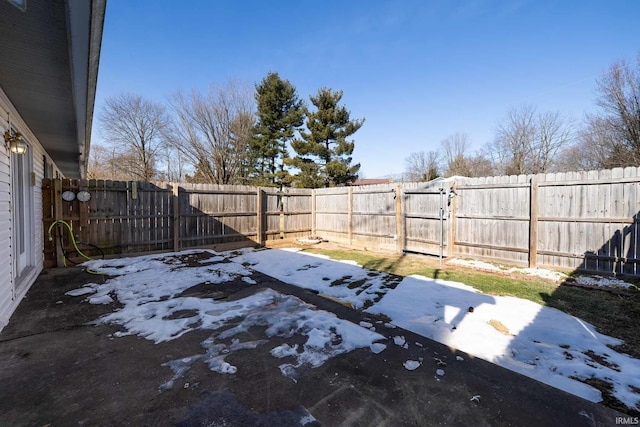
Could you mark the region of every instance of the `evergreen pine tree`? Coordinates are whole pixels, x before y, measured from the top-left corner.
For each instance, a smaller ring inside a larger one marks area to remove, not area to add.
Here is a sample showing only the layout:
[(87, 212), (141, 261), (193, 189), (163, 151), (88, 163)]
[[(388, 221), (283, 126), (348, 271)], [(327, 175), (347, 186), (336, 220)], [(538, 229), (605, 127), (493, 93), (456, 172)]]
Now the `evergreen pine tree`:
[(310, 100), (317, 110), (316, 112), (308, 112), (306, 125), (309, 132), (300, 132), (301, 139), (293, 141), (291, 145), (297, 155), (286, 162), (296, 167), (301, 171), (293, 178), (298, 186), (315, 188), (344, 185), (354, 181), (360, 168), (360, 164), (351, 165), (351, 158), (355, 145), (354, 141), (347, 141), (347, 137), (352, 135), (364, 124), (364, 119), (350, 120), (350, 112), (343, 106), (338, 105), (343, 95), (342, 91), (333, 91), (328, 88), (321, 88), (316, 96), (310, 96)]
[(277, 73), (270, 72), (256, 87), (257, 114), (258, 119), (253, 131), (253, 135), (249, 145), (252, 161), (252, 179), (255, 184), (283, 186), (290, 182), (290, 176), (285, 167), (285, 160), (289, 157), (286, 143), (293, 139), (295, 131), (304, 124), (304, 107), (302, 102), (298, 97), (295, 87), (287, 80), (282, 80)]

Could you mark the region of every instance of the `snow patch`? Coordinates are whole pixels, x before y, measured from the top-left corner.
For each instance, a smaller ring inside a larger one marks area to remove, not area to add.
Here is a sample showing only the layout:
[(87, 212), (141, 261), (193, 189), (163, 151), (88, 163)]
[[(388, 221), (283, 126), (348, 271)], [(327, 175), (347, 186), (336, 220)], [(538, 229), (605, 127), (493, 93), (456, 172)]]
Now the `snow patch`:
[(102, 295), (100, 296), (92, 297), (87, 300), (91, 304), (108, 304), (114, 301), (113, 300), (109, 295)]
[(378, 354), (385, 350), (387, 346), (385, 344), (379, 343), (374, 343), (370, 345), (370, 349), (373, 353)]
[(393, 339), (395, 344), (399, 346), (404, 348), (408, 348), (408, 344), (407, 344), (405, 339), (404, 336), (394, 336), (394, 338)]
[(331, 296), (343, 302), (349, 303), (357, 310), (378, 300), (391, 289), (390, 283), (400, 281), (397, 277), (386, 274), (380, 274), (370, 275), (371, 271), (362, 268), (354, 261), (334, 261), (325, 255), (301, 252), (299, 248), (281, 249), (260, 250), (245, 253), (232, 259), (236, 263), (248, 263), (253, 269), (269, 275), (284, 282), (308, 289), (318, 291), (322, 294)]
[(573, 279), (577, 284), (584, 285), (594, 286), (606, 288), (621, 288), (628, 289), (633, 288), (638, 289), (635, 285), (620, 279), (613, 277), (605, 277), (597, 275), (592, 276), (578, 276)]
[[(241, 336), (253, 327), (263, 327), (266, 338), (277, 336), (287, 339), (295, 335), (307, 337), (303, 346), (284, 344), (271, 350), (272, 355), (279, 358), (292, 357), (294, 363), (284, 363), (280, 368), (283, 373), (295, 380), (298, 370), (321, 366), (328, 359), (358, 348), (381, 349), (375, 342), (386, 339), (381, 335), (305, 303), (296, 297), (282, 294), (271, 289), (263, 289), (250, 296), (234, 301), (218, 301), (211, 298), (180, 296), (182, 292), (196, 285), (207, 284), (215, 291), (215, 284), (240, 279), (250, 282), (251, 271), (239, 264), (225, 261), (225, 257), (215, 256), (195, 265), (186, 255), (194, 254), (198, 251), (186, 251), (178, 253), (88, 262), (87, 266), (96, 271), (119, 275), (101, 284), (92, 284), (95, 295), (88, 301), (92, 303), (105, 303), (114, 301), (110, 296), (114, 294), (123, 307), (96, 320), (96, 324), (115, 324), (124, 328), (112, 336), (138, 335), (158, 343), (176, 339), (185, 334), (198, 329), (213, 330), (212, 335), (201, 343), (205, 353), (181, 358), (165, 363), (173, 372), (173, 377), (160, 388), (167, 389), (196, 362), (204, 362), (212, 371), (224, 374), (235, 374), (239, 368), (225, 361), (227, 356), (241, 350), (250, 350), (265, 344), (269, 340), (241, 341)], [(85, 290), (76, 290), (71, 293), (84, 294)]]
[(566, 274), (546, 269), (534, 268), (511, 268), (476, 260), (452, 259), (446, 263), (448, 264), (457, 265), (491, 271), (506, 273), (524, 274), (538, 277), (556, 282), (560, 282), (564, 280), (568, 277)]
[(419, 361), (412, 360), (408, 360), (404, 362), (403, 365), (407, 370), (412, 371), (418, 368), (421, 364)]
[(282, 358), (290, 356), (294, 356), (298, 354), (298, 345), (291, 346), (285, 343), (285, 344), (276, 347), (271, 350), (270, 354), (277, 358)]
[(72, 296), (80, 296), (89, 294), (94, 293), (96, 292), (96, 288), (95, 290), (89, 283), (89, 285), (85, 285), (85, 287), (83, 287), (66, 292), (65, 295)]
[(300, 419), (300, 425), (303, 426), (317, 422), (317, 419), (310, 414), (307, 414)]
[[(598, 333), (592, 325), (558, 310), (515, 297), (492, 296), (476, 292), (469, 292), (461, 287), (442, 280), (425, 280), (407, 276), (393, 291), (387, 293), (378, 303), (366, 310), (371, 313), (387, 315), (398, 326), (452, 347), (594, 402), (599, 402), (603, 398), (598, 390), (573, 378), (585, 380), (594, 377), (612, 384), (614, 396), (633, 409), (640, 400), (640, 393), (634, 392), (632, 387), (640, 387), (640, 361), (625, 354), (616, 352), (609, 347), (618, 345), (622, 341)], [(488, 323), (491, 319), (498, 321), (509, 330), (510, 335), (502, 334)], [(475, 307), (473, 314), (468, 312), (469, 305)], [(592, 351), (596, 358), (588, 356)]]
[[(585, 380), (594, 377), (612, 384), (614, 396), (631, 408), (640, 405), (640, 361), (610, 349), (622, 341), (598, 333), (592, 325), (560, 311), (518, 298), (486, 295), (465, 284), (417, 276), (406, 277), (395, 287), (384, 286), (389, 276), (384, 274), (371, 275), (371, 271), (329, 260), (325, 257), (295, 252), (283, 256), (281, 249), (246, 253), (238, 261), (250, 261), (255, 269), (302, 288), (312, 289), (363, 309), (366, 299), (374, 303), (364, 311), (373, 314), (383, 314), (391, 320), (384, 325), (389, 328), (398, 326), (543, 382), (591, 401), (599, 401), (603, 398), (598, 390), (575, 379)], [(510, 269), (476, 261), (452, 260), (452, 264), (459, 264), (509, 273), (528, 274), (556, 281), (563, 281), (567, 277), (561, 273), (540, 269)], [(332, 286), (332, 281), (348, 277), (348, 282), (362, 281), (363, 285), (350, 290), (348, 286)], [(511, 335), (502, 334), (488, 323), (492, 319), (505, 326)], [(309, 262), (309, 257), (315, 257), (318, 268), (297, 271)], [(377, 301), (372, 295), (380, 291)]]

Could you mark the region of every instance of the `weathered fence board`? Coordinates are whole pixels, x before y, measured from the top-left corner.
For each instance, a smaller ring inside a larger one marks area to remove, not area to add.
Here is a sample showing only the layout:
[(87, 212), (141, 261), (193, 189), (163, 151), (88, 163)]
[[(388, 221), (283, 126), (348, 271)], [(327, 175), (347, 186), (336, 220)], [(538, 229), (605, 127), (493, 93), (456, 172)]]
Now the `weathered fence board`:
[(406, 183), (402, 185), (404, 205), (402, 214), (403, 218), (405, 235), (403, 237), (405, 250), (415, 252), (439, 255), (442, 248), (444, 255), (447, 255), (450, 236), (449, 229), (450, 225), (450, 203), (452, 199), (448, 196), (452, 190), (452, 180), (443, 180), (427, 183)]
[[(43, 180), (43, 213), (45, 233), (56, 218), (69, 222), (79, 240), (98, 246), (107, 254), (159, 251), (231, 243), (250, 244), (315, 235), (353, 246), (400, 252), (406, 251), (493, 260), (510, 264), (596, 271), (640, 276), (640, 173), (637, 167), (599, 171), (475, 178), (453, 178), (426, 183), (411, 183), (320, 189), (285, 189), (187, 184), (70, 180)], [(77, 255), (68, 234), (57, 226), (52, 233), (60, 239), (57, 245), (45, 236), (45, 262), (52, 266), (61, 261), (60, 243), (71, 258)], [(76, 193), (84, 188), (92, 194), (90, 202), (62, 201), (59, 195), (67, 189)], [(96, 256), (96, 248), (81, 243), (83, 251)]]
[(540, 201), (540, 231), (544, 236), (539, 239), (548, 242), (546, 249), (538, 253), (538, 261), (545, 265), (622, 274), (638, 275), (638, 243), (637, 238), (639, 202), (636, 196), (640, 188), (640, 178), (637, 168), (618, 169), (577, 173), (543, 175), (544, 181), (540, 181), (540, 199), (544, 198), (545, 202)]
[(320, 235), (326, 239), (344, 242), (348, 243), (349, 229), (349, 217), (348, 213), (349, 201), (348, 189), (344, 188), (314, 189), (315, 205), (315, 210), (313, 214), (315, 226), (315, 234)]
[(396, 184), (382, 184), (377, 185), (318, 189), (314, 191), (315, 203), (315, 209), (314, 213), (316, 233), (327, 239), (336, 241), (355, 246), (392, 251), (397, 251), (398, 232), (396, 222)]
[[(311, 230), (311, 190), (300, 189), (288, 190), (283, 196), (273, 189), (261, 189), (260, 193), (256, 187), (134, 182), (63, 180), (43, 180), (43, 203), (47, 203), (49, 213), (44, 216), (45, 234), (56, 219), (67, 221), (80, 239), (80, 250), (90, 256), (175, 250), (192, 247), (211, 246), (235, 243), (242, 245), (262, 244), (264, 240), (308, 236)], [(67, 230), (60, 223), (52, 233), (61, 243), (67, 258), (77, 260), (78, 256)], [(47, 235), (45, 239), (45, 266), (62, 264), (60, 243), (50, 242)], [(68, 190), (76, 193), (82, 189), (89, 191), (92, 198), (87, 202), (61, 200), (62, 192)], [(279, 209), (279, 200), (284, 200), (283, 209)], [(262, 203), (258, 203), (258, 197), (263, 197)]]
[[(317, 232), (326, 238), (360, 246), (392, 249), (391, 238), (398, 238), (400, 250), (436, 254), (442, 246), (445, 255), (485, 259), (519, 265), (591, 270), (610, 273), (639, 275), (638, 213), (640, 209), (640, 176), (636, 167), (601, 171), (477, 178), (460, 178), (445, 181), (443, 216), (444, 233), (440, 233), (440, 183), (419, 184), (411, 183), (401, 184), (402, 202), (397, 207), (389, 198), (393, 186), (345, 189), (323, 189), (314, 191), (315, 206), (314, 217)], [(395, 232), (390, 219), (400, 214), (402, 218), (400, 227)], [(448, 194), (456, 194), (451, 200)]]
[(530, 178), (524, 176), (512, 177), (458, 178), (455, 187), (456, 195), (455, 228), (454, 239), (455, 255), (473, 258), (478, 257), (505, 261), (510, 263), (523, 265), (528, 264), (530, 205)]

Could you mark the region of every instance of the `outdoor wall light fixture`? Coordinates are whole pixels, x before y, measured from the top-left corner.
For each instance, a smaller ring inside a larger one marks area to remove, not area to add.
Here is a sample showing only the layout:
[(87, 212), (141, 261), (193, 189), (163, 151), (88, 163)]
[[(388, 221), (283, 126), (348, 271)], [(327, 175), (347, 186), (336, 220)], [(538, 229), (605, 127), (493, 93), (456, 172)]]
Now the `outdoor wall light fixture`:
[(19, 155), (25, 154), (27, 150), (27, 145), (25, 141), (24, 143), (23, 136), (19, 132), (15, 132), (7, 130), (4, 135), (5, 144), (8, 149), (12, 152)]
[(26, 153), (28, 146), (24, 140), (21, 133), (13, 130), (11, 124), (10, 115), (11, 114), (7, 113), (7, 118), (8, 130), (5, 131), (4, 135), (5, 147), (9, 149), (13, 153), (20, 155), (22, 155)]

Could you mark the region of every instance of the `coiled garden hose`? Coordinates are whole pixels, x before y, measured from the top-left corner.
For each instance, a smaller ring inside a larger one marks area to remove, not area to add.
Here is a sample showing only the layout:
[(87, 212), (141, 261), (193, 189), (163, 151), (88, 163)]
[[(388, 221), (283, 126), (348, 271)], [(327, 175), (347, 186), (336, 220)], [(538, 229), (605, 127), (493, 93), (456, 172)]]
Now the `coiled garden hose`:
[[(78, 254), (88, 261), (95, 260), (88, 256), (81, 251), (78, 247), (71, 225), (67, 222), (63, 220), (56, 220), (49, 226), (48, 233), (49, 241), (54, 241), (52, 231), (55, 225), (60, 224), (66, 226), (69, 232), (70, 238), (74, 248)], [(63, 263), (66, 268), (67, 265), (67, 258), (62, 243), (62, 237), (60, 234), (60, 247), (62, 251), (63, 257)], [(104, 273), (100, 273), (87, 268), (86, 271), (91, 274), (104, 275)], [(69, 259), (69, 263), (70, 262), (77, 265), (78, 264)], [(94, 245), (90, 245), (95, 247), (102, 252), (102, 250)], [(104, 252), (103, 257), (104, 259)]]

